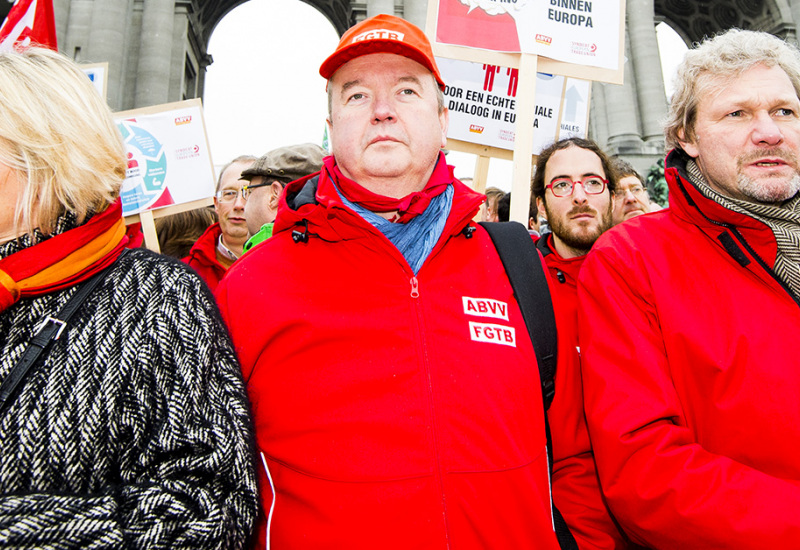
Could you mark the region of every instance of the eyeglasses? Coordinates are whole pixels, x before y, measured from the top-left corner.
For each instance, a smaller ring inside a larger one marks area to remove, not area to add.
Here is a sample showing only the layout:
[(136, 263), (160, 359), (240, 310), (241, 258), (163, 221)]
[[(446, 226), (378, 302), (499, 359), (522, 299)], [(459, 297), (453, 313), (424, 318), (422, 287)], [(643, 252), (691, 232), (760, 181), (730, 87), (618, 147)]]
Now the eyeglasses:
[(608, 180), (602, 178), (598, 176), (587, 176), (582, 179), (577, 181), (573, 181), (567, 178), (559, 178), (555, 179), (549, 184), (544, 187), (549, 188), (555, 197), (567, 197), (572, 195), (575, 184), (580, 184), (587, 195), (596, 195), (601, 193), (605, 190)]
[(249, 197), (252, 189), (258, 188), (270, 185), (273, 183), (271, 182), (261, 182), (263, 183), (255, 184), (251, 185), (251, 184), (244, 185), (241, 190), (243, 199), (246, 201)]
[(642, 196), (646, 193), (646, 189), (640, 185), (635, 185), (625, 188), (618, 188), (615, 192), (615, 197), (621, 198), (625, 196), (628, 191), (635, 197), (638, 198)]
[(244, 188), (238, 189), (227, 189), (218, 191), (215, 195), (219, 202), (224, 203), (232, 203), (236, 201), (240, 191), (245, 202), (247, 199), (247, 195)]

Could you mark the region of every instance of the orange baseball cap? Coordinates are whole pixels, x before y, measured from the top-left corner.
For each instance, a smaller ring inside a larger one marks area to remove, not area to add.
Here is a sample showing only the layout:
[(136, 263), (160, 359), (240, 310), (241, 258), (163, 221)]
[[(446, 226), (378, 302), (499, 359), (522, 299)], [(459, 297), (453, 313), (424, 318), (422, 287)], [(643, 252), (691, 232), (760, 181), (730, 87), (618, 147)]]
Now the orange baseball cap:
[(318, 72), (328, 81), (342, 65), (359, 56), (377, 53), (391, 53), (409, 58), (421, 64), (432, 72), (441, 89), (445, 89), (445, 84), (438, 70), (429, 40), (420, 28), (401, 18), (391, 15), (382, 14), (366, 19), (347, 30), (342, 37), (336, 51), (323, 62)]

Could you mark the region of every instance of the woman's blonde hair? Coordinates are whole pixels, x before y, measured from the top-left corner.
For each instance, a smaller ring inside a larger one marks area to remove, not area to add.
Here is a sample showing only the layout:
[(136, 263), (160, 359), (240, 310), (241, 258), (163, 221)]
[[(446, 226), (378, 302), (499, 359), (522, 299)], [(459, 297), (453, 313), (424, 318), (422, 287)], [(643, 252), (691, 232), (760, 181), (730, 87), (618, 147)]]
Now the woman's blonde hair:
[(38, 227), (45, 235), (51, 232), (58, 217), (67, 211), (74, 213), (80, 223), (90, 214), (102, 210), (117, 198), (126, 172), (126, 156), (122, 138), (112, 118), (110, 110), (84, 73), (70, 60), (62, 55), (47, 49), (31, 47), (19, 52), (0, 52), (0, 161), (12, 169), (23, 184), (24, 191), (17, 200), (15, 220), (16, 229), (31, 232)]

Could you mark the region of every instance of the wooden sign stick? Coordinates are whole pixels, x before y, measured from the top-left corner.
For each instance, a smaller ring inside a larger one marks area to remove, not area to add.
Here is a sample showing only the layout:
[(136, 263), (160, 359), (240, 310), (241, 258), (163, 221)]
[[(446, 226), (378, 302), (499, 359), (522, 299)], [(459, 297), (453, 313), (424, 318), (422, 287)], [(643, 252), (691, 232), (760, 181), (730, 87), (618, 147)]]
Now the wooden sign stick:
[(533, 139), (535, 112), (535, 94), (538, 56), (531, 54), (520, 54), (520, 61), (517, 94), (517, 105), (515, 125), (515, 139), (513, 159), (513, 174), (510, 219), (521, 223), (527, 227), (528, 223), (531, 186)]

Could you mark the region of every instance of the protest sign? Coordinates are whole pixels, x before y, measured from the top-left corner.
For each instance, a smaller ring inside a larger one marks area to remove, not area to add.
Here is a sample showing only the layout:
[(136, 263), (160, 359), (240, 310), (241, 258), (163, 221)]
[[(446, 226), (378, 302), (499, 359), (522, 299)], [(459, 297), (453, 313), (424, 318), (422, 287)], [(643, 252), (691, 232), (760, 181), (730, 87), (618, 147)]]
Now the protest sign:
[(533, 54), (565, 62), (614, 70), (618, 68), (620, 60), (621, 0), (439, 0), (436, 29), (436, 42), (496, 51)]
[(587, 80), (623, 84), (625, 0), (594, 1), (572, 0), (433, 0), (428, 3), (426, 33), (431, 39), (435, 56), (516, 68), (520, 67), (520, 54), (536, 55), (538, 71)]
[[(552, 88), (559, 88), (554, 75), (623, 84), (623, 70), (625, 0), (461, 0), (437, 0), (428, 4), (426, 33), (432, 37), (435, 56), (477, 63), (485, 70), (483, 85), (488, 86), (504, 67), (508, 78), (513, 79), (513, 69), (517, 69), (515, 84), (508, 83), (508, 97), (516, 86), (513, 111), (513, 132), (504, 128), (493, 128), (489, 133), (513, 144), (513, 170), (511, 220), (527, 221), (533, 154), (556, 137), (585, 134), (589, 92), (581, 94), (577, 86), (562, 81), (558, 116), (553, 108), (547, 106), (544, 97), (553, 94)], [(466, 89), (461, 91), (465, 101), (457, 104), (458, 87), (445, 76), (444, 81), (452, 85), (450, 97), (457, 115), (488, 117), (489, 127), (497, 126), (495, 116), (511, 121), (512, 114), (502, 112), (510, 107), (510, 99), (495, 110), (483, 109), (484, 98), (497, 103), (497, 95), (486, 90), (471, 90), (469, 104), (466, 99)], [(482, 134), (481, 125), (473, 120), (465, 126), (473, 134)], [(455, 146), (469, 142), (453, 139)], [(491, 66), (500, 67), (494, 74), (490, 74)], [(538, 72), (549, 75), (542, 82)], [(485, 146), (493, 152), (503, 148)], [(537, 95), (538, 86), (546, 89)]]
[(121, 189), (123, 212), (127, 224), (141, 222), (145, 245), (151, 250), (159, 251), (154, 219), (160, 217), (212, 204), (212, 197), (215, 189), (214, 170), (210, 154), (200, 98), (185, 101), (115, 113), (115, 120), (124, 138), (128, 160), (126, 176)]
[(200, 99), (181, 102), (116, 113), (115, 119), (125, 142), (128, 159), (128, 167), (121, 194), (124, 215), (134, 214), (146, 210), (194, 201), (212, 196), (214, 192), (214, 173), (209, 150)]
[[(513, 149), (516, 137), (515, 126), (518, 101), (518, 69), (443, 58), (437, 58), (437, 64), (447, 85), (445, 92), (445, 104), (451, 113), (447, 138), (505, 149)], [(545, 147), (561, 137), (586, 137), (588, 121), (588, 111), (591, 82), (547, 74), (538, 73), (536, 79), (533, 126), (534, 130), (533, 154), (537, 154)]]

